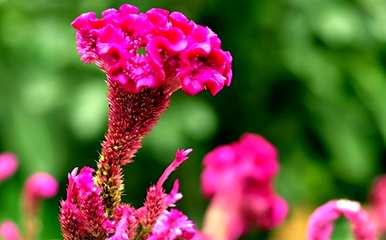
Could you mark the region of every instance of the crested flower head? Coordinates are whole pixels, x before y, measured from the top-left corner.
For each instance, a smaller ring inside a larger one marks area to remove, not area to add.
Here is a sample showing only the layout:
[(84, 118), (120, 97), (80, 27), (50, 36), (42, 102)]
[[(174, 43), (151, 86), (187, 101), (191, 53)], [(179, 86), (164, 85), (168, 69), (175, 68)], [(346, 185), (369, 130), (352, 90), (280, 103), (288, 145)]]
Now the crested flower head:
[(222, 216), (221, 219), (227, 219), (226, 235), (228, 239), (236, 239), (251, 228), (256, 227), (266, 229), (270, 229), (281, 223), (287, 215), (287, 203), (275, 193), (273, 186), (273, 179), (278, 171), (278, 167), (277, 154), (274, 146), (262, 137), (254, 134), (245, 134), (239, 141), (231, 144), (218, 147), (206, 155), (204, 159), (204, 168), (201, 179), (202, 181), (202, 188), (204, 195), (213, 199), (211, 206), (213, 210), (209, 217)]
[(21, 240), (21, 235), (17, 226), (11, 221), (4, 221), (4, 222), (0, 224), (0, 239), (9, 240)]
[(333, 200), (323, 205), (314, 211), (309, 220), (308, 225), (308, 240), (330, 240), (332, 236), (333, 230), (333, 222), (342, 216), (346, 218), (350, 221), (352, 226), (353, 234), (356, 240), (375, 240), (376, 238), (375, 225), (369, 217), (366, 211), (362, 209), (360, 203), (348, 200)]
[(4, 153), (0, 154), (0, 182), (3, 181), (13, 175), (17, 169), (18, 165), (18, 162), (15, 155), (11, 153)]
[(230, 86), (232, 75), (231, 64), (232, 58), (229, 52), (221, 50), (221, 41), (214, 32), (207, 27), (201, 26), (188, 19), (181, 12), (169, 12), (163, 9), (151, 9), (143, 14), (135, 7), (126, 3), (118, 9), (109, 9), (103, 12), (101, 18), (97, 18), (95, 13), (90, 12), (83, 14), (74, 20), (72, 25), (77, 31), (77, 48), (82, 60), (86, 63), (96, 63), (107, 75), (111, 79), (118, 82), (126, 89), (133, 93), (138, 92), (144, 87), (154, 88), (165, 86), (173, 91), (181, 87), (185, 93), (194, 95), (207, 88), (214, 96), (225, 86)]

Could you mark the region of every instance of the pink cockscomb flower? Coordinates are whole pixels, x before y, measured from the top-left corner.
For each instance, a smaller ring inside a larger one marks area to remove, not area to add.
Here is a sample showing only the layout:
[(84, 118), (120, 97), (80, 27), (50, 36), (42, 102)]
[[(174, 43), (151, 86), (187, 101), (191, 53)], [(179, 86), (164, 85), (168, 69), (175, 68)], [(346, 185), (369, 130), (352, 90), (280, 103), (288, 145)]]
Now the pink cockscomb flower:
[(372, 188), (370, 196), (370, 207), (369, 211), (372, 218), (375, 222), (377, 227), (377, 232), (379, 236), (381, 236), (385, 235), (386, 231), (386, 176), (382, 176), (377, 178)]
[(250, 229), (256, 227), (264, 229), (269, 229), (275, 227), (283, 221), (287, 214), (287, 205), (285, 201), (274, 192), (273, 185), (274, 176), (278, 173), (278, 165), (276, 149), (269, 142), (259, 135), (251, 134), (244, 134), (239, 141), (231, 144), (218, 147), (206, 155), (204, 159), (204, 168), (201, 179), (203, 192), (205, 196), (213, 198), (207, 214), (205, 224), (204, 231), (215, 236), (219, 239), (236, 239), (246, 232)]
[(4, 221), (4, 222), (0, 224), (0, 239), (9, 240), (22, 240), (21, 235), (17, 226), (11, 221)]
[(18, 163), (17, 159), (15, 155), (11, 153), (3, 153), (1, 154), (0, 155), (0, 182), (1, 182), (13, 175), (17, 169), (18, 165)]
[(141, 140), (152, 129), (162, 113), (167, 109), (172, 93), (181, 88), (187, 93), (193, 95), (207, 89), (215, 96), (224, 86), (229, 86), (232, 78), (231, 57), (230, 53), (221, 49), (221, 42), (217, 35), (207, 27), (201, 26), (188, 19), (180, 12), (169, 12), (163, 9), (152, 9), (142, 14), (137, 7), (125, 3), (118, 9), (108, 9), (103, 12), (101, 18), (97, 18), (95, 13), (90, 12), (82, 14), (71, 23), (76, 30), (77, 48), (83, 62), (97, 64), (107, 75), (109, 111), (109, 123), (98, 164), (95, 182), (102, 190), (103, 201), (110, 217), (120, 202), (123, 188), (122, 167), (131, 162), (134, 155), (141, 146)]
[(87, 63), (95, 63), (104, 71), (111, 80), (119, 82), (123, 87), (131, 92), (137, 92), (146, 87), (154, 88), (166, 85), (172, 91), (181, 88), (188, 94), (196, 94), (207, 88), (213, 95), (217, 93), (225, 86), (230, 85), (232, 75), (231, 66), (232, 59), (230, 53), (221, 50), (221, 42), (217, 35), (207, 27), (200, 26), (187, 18), (180, 12), (169, 12), (163, 9), (152, 9), (144, 13), (139, 12), (137, 7), (124, 3), (119, 9), (109, 9), (104, 11), (101, 18), (97, 18), (95, 13), (90, 12), (83, 14), (74, 20), (72, 25), (77, 31), (77, 48), (82, 60)]
[(170, 210), (172, 211), (165, 211), (157, 220), (152, 230), (151, 234), (147, 240), (191, 240), (196, 234), (196, 230), (193, 223), (181, 212), (175, 209)]
[(332, 236), (334, 226), (333, 225), (334, 221), (342, 216), (346, 218), (351, 222), (352, 226), (353, 234), (356, 240), (376, 240), (376, 233), (375, 226), (366, 211), (362, 209), (360, 203), (348, 200), (333, 200), (323, 205), (314, 211), (309, 220), (308, 227), (308, 233), (307, 240), (330, 240)]

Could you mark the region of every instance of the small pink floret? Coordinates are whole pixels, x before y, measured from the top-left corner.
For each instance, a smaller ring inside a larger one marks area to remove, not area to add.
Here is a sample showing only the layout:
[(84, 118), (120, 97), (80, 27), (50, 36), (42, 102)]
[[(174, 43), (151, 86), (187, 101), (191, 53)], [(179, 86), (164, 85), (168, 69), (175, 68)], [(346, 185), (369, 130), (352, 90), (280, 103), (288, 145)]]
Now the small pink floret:
[(231, 64), (232, 60), (231, 53), (221, 50), (221, 42), (217, 35), (207, 27), (198, 25), (179, 12), (170, 13), (163, 9), (151, 9), (143, 14), (135, 7), (126, 3), (118, 9), (108, 9), (102, 13), (102, 17), (98, 19), (95, 13), (84, 13), (74, 20), (72, 25), (77, 31), (77, 48), (82, 60), (86, 63), (95, 63), (105, 71), (108, 77), (118, 82), (125, 88), (131, 92), (137, 92), (146, 87), (154, 88), (166, 85), (172, 92), (181, 87), (187, 94), (193, 95), (207, 89), (215, 96), (224, 86), (230, 86), (232, 75)]
[(17, 159), (15, 155), (11, 153), (3, 153), (1, 154), (0, 155), (0, 182), (3, 181), (13, 175), (17, 169), (18, 165), (18, 163)]
[(334, 200), (329, 202), (328, 202), (315, 210), (311, 216), (308, 223), (308, 240), (329, 240), (331, 239), (334, 227), (333, 225), (335, 220), (342, 216), (351, 221), (353, 234), (356, 240), (375, 240), (376, 238), (375, 226), (366, 211), (362, 209), (360, 204), (358, 202), (347, 200)]
[(18, 228), (15, 223), (14, 223), (11, 221), (4, 221), (4, 222), (0, 224), (0, 239), (9, 240), (21, 240), (21, 235)]

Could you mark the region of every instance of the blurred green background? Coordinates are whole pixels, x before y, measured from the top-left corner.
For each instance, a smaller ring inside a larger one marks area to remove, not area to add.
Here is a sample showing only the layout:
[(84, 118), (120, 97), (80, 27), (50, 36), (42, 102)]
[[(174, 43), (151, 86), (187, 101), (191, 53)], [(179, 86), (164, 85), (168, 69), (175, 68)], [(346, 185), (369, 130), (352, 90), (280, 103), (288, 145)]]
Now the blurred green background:
[[(262, 134), (277, 146), (280, 154), (281, 171), (277, 180), (278, 191), (288, 200), (292, 207), (314, 207), (332, 198), (345, 197), (365, 202), (369, 188), (374, 178), (385, 171), (386, 143), (386, 1), (379, 0), (191, 0), (143, 1), (128, 1), (144, 10), (155, 7), (182, 11), (197, 22), (211, 27), (222, 39), (224, 49), (231, 51), (234, 58), (234, 76), (231, 88), (225, 89), (215, 97), (205, 93), (192, 97), (179, 93), (174, 95), (171, 106), (152, 133), (145, 139), (143, 149), (138, 153), (135, 163), (126, 168), (126, 185), (125, 198), (136, 206), (140, 205), (150, 184), (155, 182), (165, 167), (173, 158), (175, 150), (182, 147), (194, 147), (191, 159), (171, 177), (180, 178), (184, 195), (178, 206), (200, 225), (207, 202), (200, 194), (200, 181), (201, 161), (205, 153), (217, 145), (232, 142), (246, 131)], [(71, 21), (82, 12), (93, 11), (99, 13), (108, 7), (117, 7), (126, 1), (99, 0), (0, 0), (0, 151), (12, 151), (18, 155), (21, 165), (16, 175), (0, 185), (0, 221), (10, 218), (20, 223), (20, 196), (24, 180), (35, 171), (48, 171), (59, 179), (61, 187), (59, 196), (44, 203), (42, 214), (43, 226), (40, 239), (60, 239), (58, 220), (58, 200), (64, 197), (68, 171), (76, 167), (95, 164), (106, 127), (106, 88), (103, 74), (96, 66), (82, 64), (76, 52), (74, 31), (70, 26)], [(269, 233), (252, 232), (246, 239), (269, 239)], [(345, 226), (337, 229), (336, 239), (349, 239)]]

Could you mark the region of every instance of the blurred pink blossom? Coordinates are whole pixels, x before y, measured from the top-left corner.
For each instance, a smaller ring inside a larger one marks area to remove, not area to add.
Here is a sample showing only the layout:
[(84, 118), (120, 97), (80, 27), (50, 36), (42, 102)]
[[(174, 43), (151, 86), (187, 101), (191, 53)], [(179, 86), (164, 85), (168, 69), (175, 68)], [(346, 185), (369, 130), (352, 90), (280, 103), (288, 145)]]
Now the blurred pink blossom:
[(372, 188), (370, 196), (370, 207), (369, 211), (371, 216), (375, 222), (377, 227), (377, 233), (380, 235), (384, 235), (386, 232), (386, 176), (381, 176), (376, 179), (376, 180)]
[[(216, 214), (219, 221), (226, 219), (225, 228), (224, 239), (236, 239), (249, 230), (256, 227), (264, 229), (269, 229), (275, 227), (283, 221), (287, 214), (288, 209), (287, 204), (282, 198), (275, 193), (273, 186), (274, 177), (277, 173), (279, 167), (277, 159), (277, 153), (275, 147), (261, 136), (254, 134), (244, 134), (239, 141), (231, 144), (218, 147), (213, 150), (204, 157), (204, 168), (201, 179), (202, 183), (202, 188), (205, 196), (212, 198), (211, 206), (208, 211), (213, 213), (208, 213), (207, 222), (211, 221), (216, 222), (215, 218)], [(211, 229), (216, 228), (214, 225)]]
[(125, 3), (118, 9), (109, 9), (104, 11), (101, 18), (97, 18), (94, 12), (84, 13), (73, 21), (72, 25), (77, 31), (77, 48), (82, 60), (86, 63), (95, 63), (106, 72), (109, 78), (120, 83), (126, 89), (132, 92), (137, 92), (146, 87), (154, 88), (166, 85), (172, 92), (181, 87), (185, 93), (194, 95), (207, 88), (214, 96), (225, 86), (230, 86), (232, 75), (231, 64), (232, 58), (230, 53), (221, 49), (221, 42), (217, 35), (207, 27), (201, 26), (188, 19), (180, 12), (169, 13), (167, 10), (154, 8), (144, 13), (139, 12), (137, 7)]
[(39, 172), (34, 174), (28, 178), (25, 184), (24, 191), (24, 200), (27, 211), (35, 211), (39, 203), (42, 199), (54, 197), (57, 194), (59, 186), (55, 178), (47, 173), (43, 172)]
[(8, 221), (8, 220), (0, 224), (0, 239), (7, 240), (21, 240), (21, 236), (18, 227), (12, 221)]
[(18, 163), (17, 159), (15, 155), (11, 153), (3, 153), (1, 154), (0, 155), (0, 182), (3, 181), (13, 175), (17, 169), (18, 165)]
[(328, 202), (315, 210), (311, 216), (308, 223), (308, 233), (307, 240), (330, 240), (332, 236), (334, 226), (333, 225), (334, 221), (342, 216), (346, 218), (351, 222), (353, 234), (356, 240), (376, 240), (376, 233), (375, 226), (366, 211), (362, 209), (360, 203), (354, 201), (346, 200), (334, 200), (329, 202)]
[(55, 178), (47, 173), (43, 172), (38, 172), (29, 177), (26, 182), (24, 188), (24, 196), (23, 203), (25, 218), (25, 231), (26, 229), (25, 239), (36, 239), (37, 233), (39, 228), (38, 225), (38, 212), (40, 203), (44, 199), (53, 197), (57, 194), (59, 186)]

